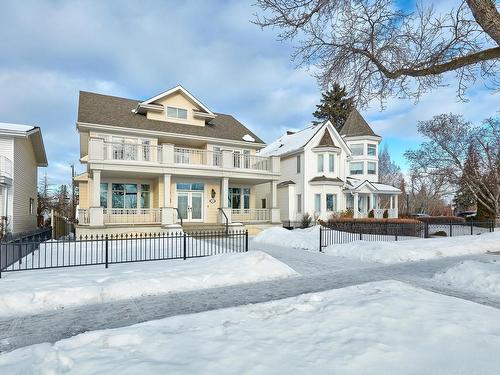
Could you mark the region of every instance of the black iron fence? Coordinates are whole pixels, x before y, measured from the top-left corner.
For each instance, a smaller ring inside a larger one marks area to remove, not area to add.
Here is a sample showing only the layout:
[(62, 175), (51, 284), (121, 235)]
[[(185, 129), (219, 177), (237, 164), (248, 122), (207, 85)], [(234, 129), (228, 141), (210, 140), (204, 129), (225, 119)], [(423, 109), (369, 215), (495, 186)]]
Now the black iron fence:
[(370, 223), (366, 222), (358, 223), (354, 221), (348, 222), (341, 222), (333, 224), (329, 223), (329, 227), (320, 226), (319, 243), (319, 250), (322, 251), (325, 247), (336, 244), (342, 244), (360, 240), (365, 241), (394, 241), (409, 240), (417, 238), (448, 237), (468, 235), (476, 235), (494, 231), (494, 221), (468, 222), (455, 222), (434, 224), (430, 223), (382, 223), (378, 222)]
[(83, 266), (98, 265), (103, 265), (107, 268), (111, 264), (202, 257), (219, 254), (248, 251), (248, 231), (207, 231), (196, 233), (177, 233), (87, 236), (76, 239), (72, 239), (41, 241), (23, 241), (5, 244), (0, 255), (0, 278), (2, 272), (7, 272), (40, 269)]

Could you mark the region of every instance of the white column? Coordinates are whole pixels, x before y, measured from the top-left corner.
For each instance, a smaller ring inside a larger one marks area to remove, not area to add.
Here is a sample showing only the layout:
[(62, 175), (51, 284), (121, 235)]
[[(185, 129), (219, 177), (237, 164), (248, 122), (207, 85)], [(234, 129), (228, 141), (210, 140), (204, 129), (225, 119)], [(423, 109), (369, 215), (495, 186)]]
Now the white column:
[(375, 196), (372, 192), (370, 195), (370, 207), (368, 207), (368, 211), (369, 211), (375, 208), (376, 207), (374, 199), (375, 199)]
[(354, 197), (353, 198), (354, 202), (353, 207), (354, 214), (354, 218), (357, 218), (358, 216), (358, 210), (359, 212), (358, 203), (358, 193), (354, 193)]
[(92, 197), (90, 206), (93, 207), (100, 207), (100, 191), (101, 175), (101, 171), (99, 170), (93, 170), (92, 175)]
[(228, 180), (230, 180), (226, 177), (223, 177), (221, 183), (221, 200), (220, 198), (221, 204), (221, 208), (228, 208), (229, 206), (229, 201), (228, 197), (229, 193), (229, 186)]
[(171, 201), (171, 175), (169, 174), (164, 174), (163, 177), (163, 207), (170, 207), (172, 206)]
[(390, 207), (392, 210), (393, 206), (393, 200), (394, 198), (392, 194), (390, 197)]
[(393, 215), (397, 218), (399, 216), (398, 211), (398, 195), (395, 195), (394, 198), (394, 211), (395, 215)]
[(271, 208), (278, 208), (277, 195), (277, 186), (278, 182), (276, 181), (271, 181)]

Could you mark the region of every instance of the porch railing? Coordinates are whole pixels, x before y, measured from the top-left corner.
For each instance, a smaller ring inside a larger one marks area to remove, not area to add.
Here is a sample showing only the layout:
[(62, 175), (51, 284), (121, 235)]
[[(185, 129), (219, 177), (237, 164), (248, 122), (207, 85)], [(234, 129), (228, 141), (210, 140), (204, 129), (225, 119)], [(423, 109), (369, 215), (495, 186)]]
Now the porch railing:
[(179, 164), (204, 165), (208, 165), (212, 166), (221, 167), (222, 165), (222, 153), (220, 152), (201, 149), (183, 148), (179, 148), (175, 147), (174, 150), (174, 163)]
[(83, 225), (88, 225), (90, 222), (89, 214), (89, 210), (87, 209), (78, 209), (77, 212), (77, 216), (78, 224)]
[(104, 146), (104, 159), (109, 160), (141, 161), (152, 162), (161, 162), (162, 158), (162, 146), (160, 146), (146, 144), (126, 143), (116, 142), (103, 142)]
[(3, 176), (11, 178), (12, 176), (12, 161), (6, 157), (4, 156), (0, 156), (0, 176)]
[(145, 209), (124, 209), (110, 208), (112, 209), (105, 208), (103, 211), (103, 220), (104, 224), (156, 224), (161, 223), (161, 208)]
[(271, 171), (271, 163), (270, 158), (238, 153), (233, 153), (233, 167), (236, 168), (255, 170), (266, 171)]
[(232, 222), (266, 222), (270, 221), (270, 209), (232, 209)]

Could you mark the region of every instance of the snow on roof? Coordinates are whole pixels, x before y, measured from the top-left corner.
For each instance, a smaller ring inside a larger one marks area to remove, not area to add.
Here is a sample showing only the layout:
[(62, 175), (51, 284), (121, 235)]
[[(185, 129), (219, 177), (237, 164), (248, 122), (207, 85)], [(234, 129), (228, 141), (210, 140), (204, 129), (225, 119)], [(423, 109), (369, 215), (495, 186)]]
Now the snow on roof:
[(320, 124), (316, 126), (312, 125), (293, 134), (286, 133), (278, 139), (259, 151), (258, 155), (265, 156), (279, 156), (293, 152), (298, 150), (307, 144), (316, 133), (321, 127)]
[(28, 125), (18, 124), (6, 123), (0, 122), (0, 130), (10, 131), (17, 132), (27, 132), (35, 128), (34, 126)]
[(245, 141), (250, 142), (255, 142), (255, 138), (248, 134), (246, 134), (241, 138)]
[(396, 193), (401, 192), (401, 190), (397, 188), (390, 185), (370, 181), (366, 180), (359, 180), (348, 177), (347, 179), (347, 183), (351, 186), (351, 190), (356, 190), (364, 184), (367, 183), (371, 185), (378, 191), (390, 192), (394, 192)]
[(375, 186), (377, 190), (384, 191), (389, 191), (400, 192), (401, 190), (393, 186), (385, 184), (375, 182), (371, 182), (371, 184)]

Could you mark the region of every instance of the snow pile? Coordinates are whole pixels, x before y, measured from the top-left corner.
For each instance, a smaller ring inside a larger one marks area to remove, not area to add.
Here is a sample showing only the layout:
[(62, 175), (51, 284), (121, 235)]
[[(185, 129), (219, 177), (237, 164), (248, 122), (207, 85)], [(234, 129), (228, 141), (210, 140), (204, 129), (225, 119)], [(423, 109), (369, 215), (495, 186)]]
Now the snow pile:
[(257, 243), (274, 245), (302, 249), (318, 251), (319, 245), (319, 226), (314, 226), (310, 228), (289, 230), (279, 227), (274, 227), (264, 230), (254, 237), (253, 241)]
[(472, 261), (465, 261), (453, 267), (442, 273), (439, 273), (434, 276), (434, 280), (441, 284), (453, 287), (453, 288), (496, 297), (500, 297), (500, 263), (495, 262), (487, 263)]
[(89, 332), (51, 344), (34, 345), (0, 355), (0, 374), (61, 373), (101, 374), (106, 373), (131, 374), (293, 374), (297, 373), (364, 374), (378, 375), (395, 374), (496, 374), (500, 366), (500, 310), (414, 288), (396, 281), (384, 281), (264, 303), (178, 316), (117, 329)]
[(457, 256), (490, 252), (500, 251), (500, 232), (496, 232), (473, 236), (466, 236), (446, 238), (422, 239), (416, 239), (411, 241), (393, 242), (376, 242), (356, 241), (348, 244), (328, 246), (324, 251), (327, 255), (339, 256), (363, 261), (376, 262), (388, 264), (401, 262), (425, 260), (450, 256)]
[(112, 264), (108, 270), (101, 266), (82, 267), (50, 270), (4, 273), (0, 282), (0, 316), (35, 314), (42, 311), (144, 296), (217, 287), (291, 277), (298, 275), (293, 269), (265, 253), (256, 251), (247, 253), (227, 254), (198, 259), (178, 260), (122, 264)]

